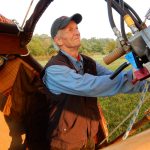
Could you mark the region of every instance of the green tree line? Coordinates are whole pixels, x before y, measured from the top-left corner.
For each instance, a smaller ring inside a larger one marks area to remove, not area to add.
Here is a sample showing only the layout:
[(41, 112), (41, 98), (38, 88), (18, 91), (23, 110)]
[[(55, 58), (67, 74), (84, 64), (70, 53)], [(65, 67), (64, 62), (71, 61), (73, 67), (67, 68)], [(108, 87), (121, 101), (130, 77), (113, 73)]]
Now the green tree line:
[[(85, 53), (95, 53), (97, 52), (101, 54), (105, 54), (111, 52), (116, 46), (116, 40), (109, 38), (92, 38), (88, 39), (84, 38), (81, 40), (80, 52)], [(31, 54), (35, 56), (40, 56), (49, 55), (55, 51), (54, 46), (53, 48), (53, 43), (52, 38), (45, 34), (40, 35), (36, 34), (32, 37), (32, 38), (31, 42), (28, 45), (28, 49), (29, 49)]]

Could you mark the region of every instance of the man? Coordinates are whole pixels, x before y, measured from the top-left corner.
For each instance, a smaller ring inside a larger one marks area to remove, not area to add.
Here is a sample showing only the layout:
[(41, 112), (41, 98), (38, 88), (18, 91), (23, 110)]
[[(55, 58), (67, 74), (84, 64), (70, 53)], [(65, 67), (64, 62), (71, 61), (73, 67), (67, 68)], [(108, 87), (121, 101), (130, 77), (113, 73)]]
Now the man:
[(70, 150), (87, 149), (96, 149), (97, 144), (100, 143), (105, 136), (100, 123), (101, 118), (98, 107), (96, 97), (101, 96), (110, 96), (119, 93), (129, 93), (138, 92), (142, 91), (144, 83), (140, 82), (133, 86), (131, 82), (132, 78), (132, 71), (121, 73), (113, 80), (108, 79), (112, 73), (112, 71), (108, 70), (90, 58), (84, 55), (80, 54), (78, 50), (81, 44), (80, 39), (80, 33), (77, 24), (81, 22), (82, 18), (81, 14), (75, 14), (71, 17), (63, 16), (56, 19), (52, 25), (51, 30), (51, 35), (53, 39), (55, 44), (58, 46), (59, 50), (58, 54), (50, 59), (45, 68), (44, 72), (43, 81), (46, 86), (49, 90), (51, 95), (51, 100), (49, 120), (49, 133), (48, 133), (50, 144), (50, 149)]

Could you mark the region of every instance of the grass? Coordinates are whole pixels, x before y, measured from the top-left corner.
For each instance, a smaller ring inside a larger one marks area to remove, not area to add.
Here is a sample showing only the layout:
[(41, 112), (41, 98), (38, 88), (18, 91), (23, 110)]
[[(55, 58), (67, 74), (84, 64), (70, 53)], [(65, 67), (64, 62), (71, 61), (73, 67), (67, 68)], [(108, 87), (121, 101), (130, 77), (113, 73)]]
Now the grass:
[[(109, 69), (114, 70), (120, 65), (124, 62), (125, 62), (125, 59), (123, 57), (115, 61), (109, 65), (107, 65), (103, 62), (103, 58), (104, 56), (97, 54), (98, 55), (95, 54), (91, 56), (93, 57), (92, 58), (98, 62), (102, 65), (108, 68)], [(35, 59), (39, 61), (42, 66), (44, 66), (50, 58), (51, 57), (48, 56), (44, 57), (35, 57)]]
[[(140, 97), (140, 93), (136, 93), (138, 94), (120, 94), (110, 97), (104, 97), (106, 98), (99, 97), (98, 99), (103, 109), (105, 118), (107, 122), (109, 133), (128, 115), (138, 104)], [(112, 70), (114, 70), (126, 60), (123, 57), (117, 60), (111, 64), (109, 65), (105, 65), (104, 61), (103, 63), (103, 57), (105, 57), (98, 54), (96, 55), (92, 55), (93, 60), (94, 59), (101, 64), (108, 68)], [(127, 128), (129, 124), (131, 118), (130, 118), (112, 135), (109, 139), (109, 141), (112, 141), (114, 139), (123, 132), (126, 131)], [(139, 113), (137, 120), (141, 119), (144, 115), (144, 111), (145, 111), (149, 108), (150, 104), (150, 95), (148, 92), (147, 95), (147, 100), (143, 105)], [(149, 128), (150, 128), (150, 123), (148, 123), (138, 130), (136, 133), (138, 133)], [(47, 57), (47, 60), (43, 59), (39, 59), (39, 62), (44, 66), (46, 63), (48, 59)]]
[[(124, 118), (137, 106), (140, 99), (140, 94), (120, 94), (115, 96), (103, 98), (99, 98), (99, 101), (103, 109), (105, 118), (106, 118), (108, 127), (109, 133), (116, 128), (119, 123), (121, 123)], [(128, 126), (131, 119), (130, 117), (109, 139), (109, 141), (113, 140), (114, 139), (126, 130)], [(148, 97), (146, 101), (142, 106), (139, 113), (137, 120), (141, 119), (144, 115), (144, 111), (148, 109), (150, 105), (150, 101), (149, 100), (150, 96), (149, 92), (147, 97)], [(150, 124), (146, 124), (140, 129), (135, 133), (138, 133), (146, 129), (150, 128)]]
[[(140, 100), (141, 93), (138, 93), (134, 94), (120, 94), (110, 97), (104, 97), (106, 98), (99, 97), (98, 99), (103, 109), (105, 118), (106, 118), (108, 127), (109, 133), (115, 129), (119, 123), (121, 123), (124, 118), (135, 108), (136, 108)], [(103, 61), (103, 57), (105, 56), (97, 55), (93, 55), (93, 58), (101, 64), (109, 69), (114, 70), (118, 68), (122, 63), (126, 61), (123, 57), (115, 61), (109, 65), (106, 65)], [(132, 117), (132, 116), (109, 138), (109, 142), (113, 140), (122, 133), (126, 130)], [(144, 116), (144, 112), (148, 109), (150, 108), (150, 95), (148, 92), (146, 101), (142, 106), (139, 113), (138, 117), (136, 121), (140, 120)], [(139, 128), (135, 134), (147, 129), (150, 128), (150, 123), (143, 125), (140, 129)], [(132, 67), (130, 66), (126, 68), (129, 69)]]

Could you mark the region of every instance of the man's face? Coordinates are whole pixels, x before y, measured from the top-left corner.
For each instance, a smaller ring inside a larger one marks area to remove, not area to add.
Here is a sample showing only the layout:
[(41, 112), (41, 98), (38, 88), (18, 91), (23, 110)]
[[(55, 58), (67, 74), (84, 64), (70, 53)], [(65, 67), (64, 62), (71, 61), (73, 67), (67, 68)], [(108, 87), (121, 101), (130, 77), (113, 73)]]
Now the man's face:
[(59, 43), (57, 43), (61, 49), (65, 50), (66, 49), (77, 49), (79, 48), (81, 43), (80, 40), (80, 32), (79, 32), (77, 24), (73, 21), (69, 21), (71, 22), (64, 28), (58, 31), (57, 36), (59, 39)]

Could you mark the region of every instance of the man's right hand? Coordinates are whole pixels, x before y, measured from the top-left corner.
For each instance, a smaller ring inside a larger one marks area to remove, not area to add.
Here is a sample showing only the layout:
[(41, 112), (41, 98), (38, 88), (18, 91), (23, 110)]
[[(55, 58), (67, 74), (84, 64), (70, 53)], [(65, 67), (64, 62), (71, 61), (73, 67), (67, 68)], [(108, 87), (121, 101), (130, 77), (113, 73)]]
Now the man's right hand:
[[(146, 68), (149, 72), (150, 74), (150, 62), (149, 62), (145, 64), (144, 63), (144, 67), (146, 67)], [(149, 77), (145, 80), (150, 81), (150, 77)]]

